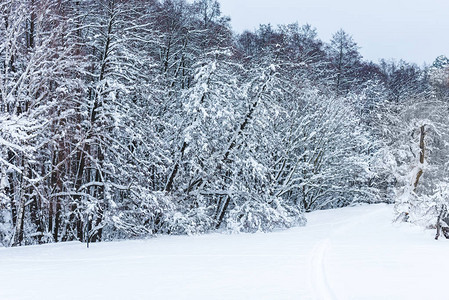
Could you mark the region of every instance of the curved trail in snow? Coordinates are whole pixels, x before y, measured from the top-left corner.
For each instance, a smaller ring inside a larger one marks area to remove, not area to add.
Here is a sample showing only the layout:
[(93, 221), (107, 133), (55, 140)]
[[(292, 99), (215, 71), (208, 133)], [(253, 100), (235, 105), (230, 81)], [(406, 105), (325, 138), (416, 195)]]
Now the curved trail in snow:
[(325, 239), (316, 244), (312, 251), (310, 258), (311, 273), (310, 276), (314, 295), (315, 299), (326, 300), (333, 300), (337, 299), (334, 294), (328, 282), (326, 272), (326, 267), (325, 261), (327, 253), (331, 246), (331, 239)]
[(322, 300), (335, 300), (339, 299), (329, 283), (330, 283), (326, 270), (327, 258), (332, 248), (332, 240), (338, 241), (341, 236), (347, 234), (365, 222), (373, 215), (379, 214), (379, 212), (376, 211), (370, 212), (348, 218), (341, 222), (330, 224), (332, 223), (326, 224), (327, 228), (322, 228), (327, 232), (324, 237), (315, 244), (309, 256), (309, 276), (313, 294), (313, 299)]

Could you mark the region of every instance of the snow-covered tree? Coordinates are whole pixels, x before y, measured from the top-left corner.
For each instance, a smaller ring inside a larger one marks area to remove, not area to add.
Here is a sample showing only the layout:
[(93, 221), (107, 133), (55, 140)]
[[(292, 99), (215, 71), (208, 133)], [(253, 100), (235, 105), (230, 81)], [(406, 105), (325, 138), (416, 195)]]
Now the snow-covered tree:
[(343, 30), (341, 29), (334, 34), (330, 43), (329, 51), (331, 67), (334, 74), (334, 88), (337, 95), (343, 95), (349, 91), (351, 87), (357, 83), (361, 57), (358, 46), (351, 36)]
[(449, 139), (449, 130), (444, 112), (448, 109), (446, 102), (440, 101), (434, 97), (426, 99), (418, 99), (408, 104), (401, 114), (404, 124), (403, 145), (398, 148), (398, 166), (400, 187), (396, 204), (398, 218), (426, 226), (435, 226), (440, 211), (447, 208), (448, 163), (449, 157), (446, 150)]

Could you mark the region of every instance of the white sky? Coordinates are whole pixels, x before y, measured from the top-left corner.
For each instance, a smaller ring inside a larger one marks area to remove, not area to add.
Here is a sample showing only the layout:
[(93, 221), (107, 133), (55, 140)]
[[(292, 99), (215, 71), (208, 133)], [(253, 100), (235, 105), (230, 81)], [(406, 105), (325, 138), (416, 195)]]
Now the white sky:
[(307, 23), (317, 28), (319, 38), (326, 42), (330, 40), (333, 33), (342, 28), (351, 35), (361, 48), (360, 51), (364, 58), (376, 62), (381, 58), (403, 59), (420, 65), (424, 63), (431, 64), (437, 56), (444, 55), (449, 56), (449, 0), (287, 0), (220, 0), (223, 15), (231, 16), (233, 29), (237, 32), (241, 32), (246, 29), (253, 30), (261, 23), (269, 23), (273, 25), (297, 22), (301, 25)]

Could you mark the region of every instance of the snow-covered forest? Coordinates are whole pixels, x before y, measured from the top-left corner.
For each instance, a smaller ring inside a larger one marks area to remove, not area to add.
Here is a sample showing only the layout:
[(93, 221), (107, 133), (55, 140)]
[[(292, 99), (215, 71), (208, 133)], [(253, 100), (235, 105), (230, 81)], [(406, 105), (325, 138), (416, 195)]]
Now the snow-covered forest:
[(446, 227), (449, 201), (449, 59), (440, 55), (431, 66), (419, 66), (402, 61), (365, 62), (351, 34), (338, 29), (329, 43), (321, 41), (313, 25), (288, 24), (280, 26), (261, 25), (255, 32), (233, 33), (228, 17), (222, 15), (219, 3), (213, 0), (198, 0), (192, 3), (181, 0), (1, 0), (0, 5), (0, 245), (13, 246), (68, 241), (92, 242), (166, 234), (177, 235), (202, 233), (218, 230), (233, 232), (267, 231), (306, 224), (306, 212), (347, 206), (356, 203), (395, 203), (395, 220), (415, 223), (427, 228)]

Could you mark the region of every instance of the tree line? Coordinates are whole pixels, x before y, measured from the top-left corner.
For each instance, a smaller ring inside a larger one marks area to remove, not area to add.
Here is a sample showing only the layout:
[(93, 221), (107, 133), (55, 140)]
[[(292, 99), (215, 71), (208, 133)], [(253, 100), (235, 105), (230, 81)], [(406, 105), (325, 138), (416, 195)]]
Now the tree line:
[(89, 242), (163, 234), (196, 234), (218, 229), (234, 232), (254, 232), (305, 224), (304, 212), (360, 203), (396, 202), (397, 217), (409, 220), (433, 219), (446, 209), (448, 170), (448, 136), (447, 115), (449, 94), (447, 57), (439, 57), (431, 67), (421, 67), (401, 61), (366, 62), (361, 56), (356, 42), (343, 30), (336, 31), (330, 43), (322, 42), (311, 25), (292, 24), (280, 26), (262, 25), (256, 31), (237, 34), (232, 31), (229, 18), (221, 14), (219, 3), (213, 0), (200, 0), (190, 3), (183, 0), (3, 0), (0, 5), (0, 245), (9, 246), (77, 240)]

